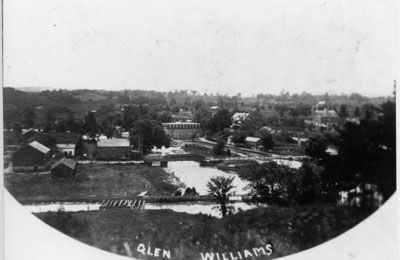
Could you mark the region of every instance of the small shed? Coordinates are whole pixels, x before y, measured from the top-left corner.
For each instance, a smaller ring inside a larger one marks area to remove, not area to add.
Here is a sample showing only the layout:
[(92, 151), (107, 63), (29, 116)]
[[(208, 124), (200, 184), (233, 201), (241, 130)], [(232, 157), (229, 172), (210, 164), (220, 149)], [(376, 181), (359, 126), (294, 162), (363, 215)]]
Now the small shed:
[(246, 137), (245, 142), (248, 147), (252, 149), (257, 150), (258, 148), (261, 144), (261, 139), (256, 137)]
[(62, 159), (56, 162), (51, 168), (51, 177), (54, 178), (73, 178), (75, 175), (76, 171), (76, 167), (77, 163), (73, 160), (65, 158), (62, 158)]

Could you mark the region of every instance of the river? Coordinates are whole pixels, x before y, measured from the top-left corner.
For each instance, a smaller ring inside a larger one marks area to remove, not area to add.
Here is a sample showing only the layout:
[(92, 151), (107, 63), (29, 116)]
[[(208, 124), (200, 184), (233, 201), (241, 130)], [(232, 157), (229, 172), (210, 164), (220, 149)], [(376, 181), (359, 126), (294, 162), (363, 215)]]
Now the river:
[[(176, 212), (182, 212), (190, 214), (207, 214), (218, 218), (222, 217), (219, 209), (218, 204), (209, 202), (199, 202), (195, 203), (184, 202), (180, 203), (146, 203), (144, 209), (145, 210), (172, 210)], [(100, 203), (83, 203), (61, 202), (56, 203), (40, 204), (30, 205), (23, 206), (28, 210), (33, 213), (49, 212), (55, 212), (61, 210), (68, 212), (91, 211), (96, 211), (100, 210)], [(239, 210), (247, 210), (255, 207), (256, 206), (241, 202), (236, 202), (228, 205), (233, 207), (235, 213)], [(142, 209), (134, 209), (137, 210), (144, 210)]]
[[(234, 188), (232, 191), (233, 195), (243, 195), (248, 194), (246, 187), (249, 183), (239, 178), (239, 176), (235, 173), (227, 173), (216, 168), (212, 167), (200, 167), (199, 162), (191, 161), (172, 161), (168, 163), (168, 168), (164, 169), (168, 172), (172, 173), (178, 178), (180, 182), (190, 188), (194, 187), (200, 195), (207, 195), (207, 183), (211, 177), (217, 176), (230, 177), (234, 176), (235, 178), (233, 182)], [(215, 217), (221, 217), (220, 212), (218, 208), (218, 204), (210, 202), (181, 202), (179, 203), (146, 203), (145, 209), (156, 210), (172, 210), (178, 212), (185, 212), (191, 214), (200, 214), (198, 213), (208, 214)], [(63, 210), (67, 212), (88, 211), (95, 211), (100, 210), (100, 203), (87, 203), (58, 202), (54, 203), (29, 205), (24, 206), (31, 212), (42, 212)], [(247, 210), (255, 207), (243, 202), (236, 202), (229, 204), (234, 208), (234, 212), (240, 208), (242, 210)], [(236, 200), (233, 196), (232, 200)]]
[(216, 168), (212, 167), (200, 167), (199, 162), (191, 161), (168, 161), (168, 166), (165, 170), (170, 173), (172, 173), (183, 183), (189, 188), (195, 187), (197, 192), (201, 195), (207, 195), (207, 183), (212, 177), (217, 176), (230, 177), (234, 176), (235, 178), (233, 182), (234, 188), (232, 193), (239, 195), (244, 195), (248, 193), (245, 188), (249, 183), (247, 181), (240, 179), (236, 173), (227, 173)]

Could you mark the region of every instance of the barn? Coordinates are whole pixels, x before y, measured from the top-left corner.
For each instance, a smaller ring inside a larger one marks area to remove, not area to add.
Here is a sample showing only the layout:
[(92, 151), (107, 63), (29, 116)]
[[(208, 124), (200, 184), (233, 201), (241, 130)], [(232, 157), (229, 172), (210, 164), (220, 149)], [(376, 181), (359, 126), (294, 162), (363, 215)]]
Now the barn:
[(32, 171), (42, 170), (45, 168), (50, 158), (50, 149), (47, 147), (36, 141), (34, 141), (17, 150), (13, 155), (12, 158), (13, 170), (18, 171), (27, 171), (34, 170)]
[(115, 138), (107, 139), (101, 138), (97, 141), (96, 158), (96, 159), (101, 160), (124, 160), (129, 159), (130, 155), (130, 143), (129, 139), (119, 138)]
[(72, 178), (75, 176), (76, 168), (77, 163), (73, 160), (65, 158), (62, 158), (62, 159), (56, 162), (51, 168), (51, 177), (54, 178)]

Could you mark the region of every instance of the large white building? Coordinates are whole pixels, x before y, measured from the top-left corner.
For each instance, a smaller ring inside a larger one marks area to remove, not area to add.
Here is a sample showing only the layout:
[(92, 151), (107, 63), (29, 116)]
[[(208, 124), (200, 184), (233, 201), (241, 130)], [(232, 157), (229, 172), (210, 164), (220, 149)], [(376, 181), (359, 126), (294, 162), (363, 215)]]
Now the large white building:
[(196, 135), (200, 134), (201, 128), (201, 127), (200, 123), (188, 122), (170, 122), (168, 123), (162, 123), (164, 130), (168, 136), (169, 135), (172, 138), (178, 140), (188, 140), (193, 139)]

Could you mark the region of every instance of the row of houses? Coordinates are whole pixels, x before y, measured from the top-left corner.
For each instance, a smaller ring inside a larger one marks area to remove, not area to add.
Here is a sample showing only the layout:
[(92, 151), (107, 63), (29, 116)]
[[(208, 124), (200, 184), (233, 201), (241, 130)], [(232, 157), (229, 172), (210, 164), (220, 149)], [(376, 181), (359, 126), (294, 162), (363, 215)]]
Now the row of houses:
[(51, 175), (56, 178), (67, 178), (75, 176), (76, 165), (75, 161), (64, 157), (56, 162), (50, 166), (51, 158), (51, 149), (36, 141), (32, 142), (27, 144), (19, 149), (13, 154), (12, 158), (13, 170), (16, 171), (34, 171), (47, 170), (48, 167), (50, 167)]
[(14, 171), (36, 171), (48, 169), (50, 161), (54, 161), (63, 157), (70, 158), (76, 157), (78, 152), (80, 156), (85, 156), (90, 159), (107, 160), (117, 160), (132, 159), (132, 154), (136, 153), (131, 148), (129, 138), (113, 138), (99, 137), (96, 139), (86, 139), (77, 134), (67, 133), (43, 133), (32, 129), (23, 132), (23, 136), (24, 144), (12, 153), (11, 160)]

